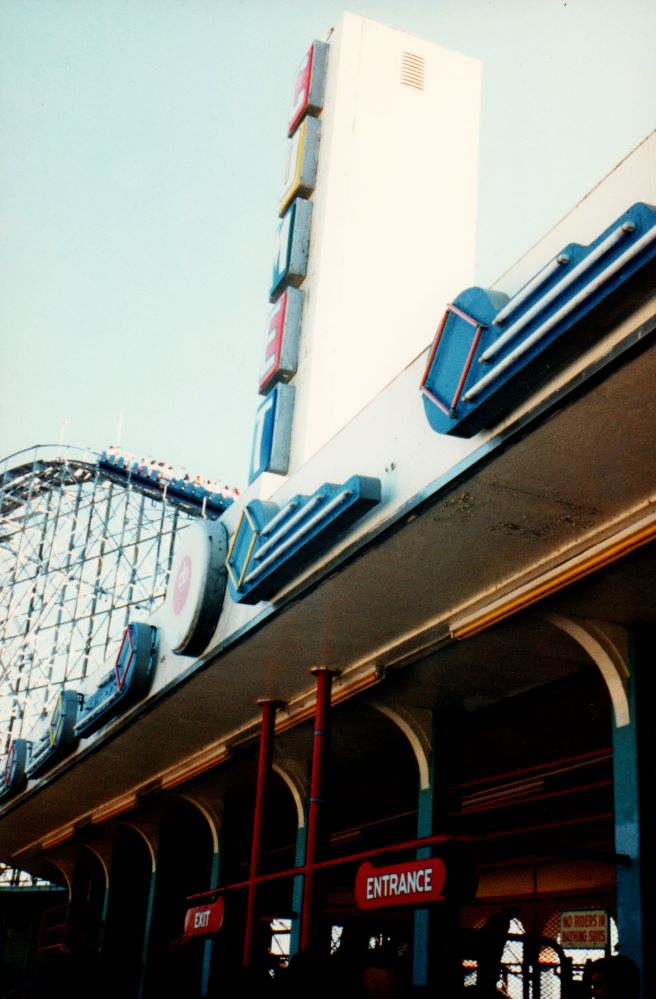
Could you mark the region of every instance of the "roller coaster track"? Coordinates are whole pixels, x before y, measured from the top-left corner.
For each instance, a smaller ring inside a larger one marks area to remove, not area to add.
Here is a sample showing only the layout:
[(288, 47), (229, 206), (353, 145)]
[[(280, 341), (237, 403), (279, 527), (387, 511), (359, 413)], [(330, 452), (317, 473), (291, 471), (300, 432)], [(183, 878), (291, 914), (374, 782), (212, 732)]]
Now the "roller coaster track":
[(7, 457), (0, 465), (0, 756), (7, 751), (11, 738), (26, 737), (49, 716), (52, 703), (62, 685), (75, 685), (99, 668), (129, 621), (146, 620), (163, 600), (177, 535), (198, 516), (218, 517), (231, 500), (216, 494), (201, 494), (187, 483), (166, 481), (151, 469), (139, 468), (80, 448), (42, 445)]

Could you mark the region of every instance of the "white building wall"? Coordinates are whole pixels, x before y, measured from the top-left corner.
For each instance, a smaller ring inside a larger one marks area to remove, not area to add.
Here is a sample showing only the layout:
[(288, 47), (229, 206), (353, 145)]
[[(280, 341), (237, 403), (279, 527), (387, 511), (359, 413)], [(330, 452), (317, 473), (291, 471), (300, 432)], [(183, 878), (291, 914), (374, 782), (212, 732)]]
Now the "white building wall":
[[(230, 536), (234, 533), (245, 505), (256, 496), (266, 479), (268, 495), (281, 507), (298, 494), (310, 495), (325, 482), (343, 482), (354, 474), (377, 477), (381, 482), (381, 502), (295, 578), (290, 586), (281, 588), (274, 601), (253, 605), (237, 604), (226, 594), (216, 631), (207, 649), (229, 644), (256, 624), (293, 590), (365, 536), (395, 521), (402, 509), (410, 510), (414, 500), (455, 479), (462, 470), (486, 458), (491, 447), (522, 417), (531, 412), (614, 349), (641, 324), (654, 315), (655, 300), (645, 302), (586, 349), (548, 383), (528, 393), (526, 399), (495, 426), (468, 439), (437, 434), (429, 427), (419, 389), (429, 344), (415, 358), (393, 374), (386, 388), (364, 404), (358, 416), (333, 435), (292, 477), (262, 476), (221, 518)], [(524, 257), (513, 266), (497, 284), (502, 291), (513, 294), (570, 241), (589, 242), (637, 200), (656, 204), (656, 135), (655, 131), (599, 184)], [(161, 652), (152, 694), (175, 682), (184, 670), (193, 668), (194, 658), (172, 654), (167, 638), (169, 608), (165, 603), (149, 621), (161, 629)], [(86, 693), (95, 689), (102, 674), (113, 667), (116, 649), (103, 667), (82, 685)], [(439, 300), (428, 300), (432, 323), (438, 323), (443, 311)], [(447, 298), (456, 296), (464, 286), (454, 283)], [(372, 649), (368, 661), (385, 651)], [(340, 348), (348, 354), (350, 345), (342, 343)], [(104, 738), (100, 733), (91, 736), (92, 741)]]
[(603, 228), (609, 225), (637, 201), (656, 206), (656, 130), (645, 137), (639, 145), (632, 150), (590, 191), (529, 250), (494, 283), (493, 287), (510, 295), (514, 294), (557, 253), (570, 241), (586, 245), (599, 236)]
[[(290, 475), (330, 439), (429, 344), (443, 306), (457, 290), (473, 283), (479, 139), (480, 64), (475, 60), (358, 16), (346, 13), (330, 44), (312, 228), (308, 276), (303, 285), (306, 297), (298, 368)], [(424, 59), (424, 89), (400, 82), (404, 52)]]

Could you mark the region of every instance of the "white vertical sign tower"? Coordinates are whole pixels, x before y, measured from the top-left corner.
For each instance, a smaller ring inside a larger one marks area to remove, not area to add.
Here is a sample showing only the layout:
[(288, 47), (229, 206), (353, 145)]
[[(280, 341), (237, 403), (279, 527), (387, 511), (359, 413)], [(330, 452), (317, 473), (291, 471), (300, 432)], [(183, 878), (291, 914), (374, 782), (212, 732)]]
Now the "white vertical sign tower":
[(289, 474), (296, 470), (350, 420), (429, 344), (444, 306), (457, 291), (473, 282), (479, 145), (480, 62), (361, 17), (346, 13), (329, 42), (326, 84), (312, 216), (308, 270), (303, 286), (305, 298), (297, 373)]

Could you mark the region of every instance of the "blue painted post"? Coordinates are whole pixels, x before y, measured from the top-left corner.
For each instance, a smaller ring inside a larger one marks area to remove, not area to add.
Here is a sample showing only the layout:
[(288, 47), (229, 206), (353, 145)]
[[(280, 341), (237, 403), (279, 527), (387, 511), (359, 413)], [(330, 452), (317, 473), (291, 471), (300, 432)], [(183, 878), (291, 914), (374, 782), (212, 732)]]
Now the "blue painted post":
[[(429, 910), (424, 908), (414, 910), (413, 985), (425, 987), (428, 983), (428, 967), (430, 924), (430, 915)], [(427, 788), (420, 788), (418, 795), (417, 837), (433, 835), (433, 753), (431, 753), (430, 784)], [(428, 846), (417, 850), (416, 855), (417, 859), (425, 859), (430, 857), (431, 850)]]
[(104, 892), (102, 911), (101, 916), (99, 937), (97, 947), (97, 953), (102, 955), (104, 944), (105, 932), (107, 920), (110, 892), (109, 879), (107, 879)]
[[(413, 985), (423, 987), (428, 987), (442, 994), (451, 994), (459, 984), (460, 967), (457, 950), (457, 910), (451, 902), (445, 900), (435, 909), (416, 909), (414, 913), (413, 957)], [(447, 762), (453, 751), (451, 737), (455, 728), (452, 714), (433, 712), (428, 787), (418, 789), (418, 804), (417, 837), (448, 833), (447, 794)], [(417, 859), (425, 859), (431, 856), (432, 848), (418, 848)]]
[(138, 999), (143, 999), (146, 984), (147, 962), (153, 917), (154, 903), (157, 875), (156, 864), (153, 862), (151, 873), (149, 893), (146, 912), (141, 962), (141, 971), (138, 992)]
[[(304, 875), (297, 875), (293, 880), (292, 910), (293, 914), (290, 938), (290, 957), (300, 951), (301, 921), (300, 916), (302, 907)], [(307, 818), (305, 824), (299, 827), (297, 831), (294, 863), (296, 867), (300, 867), (304, 864), (306, 849)]]
[[(211, 937), (205, 941), (203, 953), (203, 961), (201, 979), (201, 989), (200, 993), (201, 997), (207, 997), (209, 990), (210, 976), (212, 964), (212, 957), (214, 945), (214, 941)], [(213, 852), (212, 862), (210, 874), (210, 889), (216, 888), (218, 884), (219, 872), (219, 851), (217, 847)]]
[(641, 786), (640, 776), (653, 770), (655, 754), (653, 733), (647, 730), (647, 723), (645, 697), (640, 695), (642, 688), (646, 688), (647, 669), (651, 666), (647, 636), (631, 635), (629, 694), (630, 723), (622, 727), (613, 726), (613, 750), (615, 817), (615, 848), (617, 853), (629, 858), (629, 863), (617, 867), (616, 886), (619, 944), (619, 952), (633, 959), (640, 968), (643, 979), (643, 996), (650, 995), (655, 982), (649, 980), (649, 962), (645, 961), (646, 920), (653, 924), (653, 916), (647, 905), (647, 884), (653, 839), (655, 822), (647, 807), (645, 786)]

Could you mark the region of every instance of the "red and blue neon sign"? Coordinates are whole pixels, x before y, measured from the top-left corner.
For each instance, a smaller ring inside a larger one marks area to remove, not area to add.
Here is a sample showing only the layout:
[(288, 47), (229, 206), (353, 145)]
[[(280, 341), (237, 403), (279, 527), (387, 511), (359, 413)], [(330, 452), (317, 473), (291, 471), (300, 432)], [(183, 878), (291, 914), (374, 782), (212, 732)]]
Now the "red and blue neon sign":
[(638, 202), (587, 246), (568, 244), (512, 298), (477, 287), (464, 290), (447, 308), (431, 348), (420, 387), (428, 421), (435, 432), (468, 438), (498, 421), (598, 337), (608, 318), (616, 290), (656, 257), (656, 209)]
[(118, 704), (123, 708), (147, 692), (158, 658), (158, 629), (145, 623), (129, 623), (125, 630), (114, 668), (109, 674), (102, 679), (93, 693), (83, 697), (75, 726), (75, 735), (86, 737), (97, 730), (118, 711)]
[(265, 356), (258, 391), (266, 397), (256, 414), (249, 474), (250, 483), (265, 471), (284, 475), (288, 472), (293, 416), (294, 387), (286, 384), (296, 375), (302, 314), (303, 296), (298, 290), (306, 278), (308, 265), (312, 203), (306, 198), (313, 193), (316, 181), (320, 125), (315, 119), (323, 108), (328, 48), (326, 43), (315, 41), (307, 51), (296, 75), (288, 131), (291, 140), (279, 211), (281, 217), (275, 232), (273, 268), (269, 298), (275, 306), (269, 315), (265, 335)]
[(284, 475), (288, 472), (293, 416), (294, 387), (286, 384), (296, 375), (302, 314), (303, 296), (298, 290), (306, 278), (308, 265), (312, 204), (307, 198), (313, 193), (316, 182), (320, 125), (315, 119), (323, 108), (328, 47), (326, 43), (315, 41), (307, 51), (296, 74), (288, 132), (291, 140), (279, 211), (281, 217), (275, 232), (273, 268), (269, 298), (275, 306), (269, 315), (265, 335), (265, 358), (258, 391), (267, 397), (257, 409), (248, 481), (253, 482), (263, 471)]
[(298, 198), (293, 203), (276, 227), (274, 243), (274, 255), (270, 296), (270, 301), (274, 303), (287, 286), (298, 287), (305, 279), (308, 261), (312, 207), (311, 202)]
[(265, 336), (265, 355), (263, 368), (261, 372), (259, 388), (260, 394), (265, 395), (280, 381), (288, 382), (296, 372), (297, 366), (304, 293), (299, 289), (288, 288), (275, 304), (268, 317)]
[(21, 737), (11, 742), (0, 781), (0, 799), (16, 794), (23, 790), (26, 785), (26, 769), (31, 743)]
[(26, 766), (26, 777), (33, 778), (40, 776), (72, 749), (77, 740), (74, 728), (77, 718), (80, 696), (76, 691), (60, 689), (48, 725), (39, 740), (32, 743), (29, 760)]
[(251, 604), (270, 598), (298, 574), (317, 554), (329, 547), (348, 527), (380, 502), (381, 492), (380, 479), (355, 475), (341, 485), (326, 483), (311, 495), (297, 495), (281, 508), (274, 502), (254, 500), (246, 505), (230, 544), (226, 564), (231, 595), (236, 602)]
[(283, 216), (291, 203), (296, 197), (308, 197), (314, 190), (317, 172), (320, 123), (316, 119), (306, 118), (296, 132), (291, 141), (289, 151), (279, 210), (279, 215)]
[(249, 472), (249, 483), (253, 482), (261, 474), (266, 471), (278, 474), (286, 474), (289, 463), (294, 397), (295, 391), (294, 386), (280, 383), (269, 392), (258, 408), (256, 414)]
[(298, 69), (294, 85), (292, 107), (288, 127), (288, 135), (292, 136), (306, 114), (317, 116), (323, 106), (327, 56), (329, 45), (315, 40), (306, 53)]

